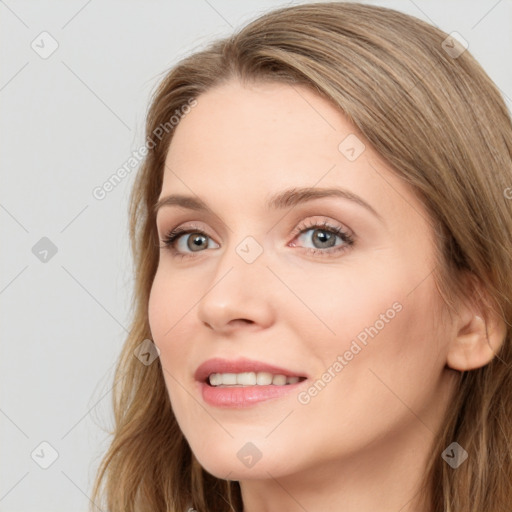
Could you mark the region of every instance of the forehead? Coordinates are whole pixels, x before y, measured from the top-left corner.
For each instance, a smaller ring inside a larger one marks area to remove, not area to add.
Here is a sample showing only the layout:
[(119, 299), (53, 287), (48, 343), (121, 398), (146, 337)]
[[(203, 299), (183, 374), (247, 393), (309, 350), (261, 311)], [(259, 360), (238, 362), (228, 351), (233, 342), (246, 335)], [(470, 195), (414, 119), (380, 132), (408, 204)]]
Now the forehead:
[(198, 97), (196, 107), (183, 117), (176, 128), (168, 151), (161, 196), (177, 193), (205, 197), (217, 206), (229, 203), (243, 210), (253, 203), (266, 204), (269, 194), (293, 187), (343, 187), (362, 197), (382, 213), (400, 211), (404, 213), (412, 208), (422, 209), (421, 204), (342, 113), (326, 99), (305, 87), (278, 83), (258, 83), (246, 85), (233, 81), (210, 90)]
[(168, 153), (167, 164), (195, 164), (194, 167), (208, 168), (215, 164), (226, 169), (236, 164), (240, 170), (257, 167), (263, 172), (274, 173), (278, 170), (284, 173), (290, 162), (306, 159), (305, 164), (318, 163), (319, 158), (333, 162), (340, 155), (338, 146), (342, 139), (355, 130), (328, 101), (303, 86), (293, 86), (277, 83), (257, 83), (243, 86), (237, 82), (233, 81), (210, 90), (199, 96), (197, 106), (177, 125)]

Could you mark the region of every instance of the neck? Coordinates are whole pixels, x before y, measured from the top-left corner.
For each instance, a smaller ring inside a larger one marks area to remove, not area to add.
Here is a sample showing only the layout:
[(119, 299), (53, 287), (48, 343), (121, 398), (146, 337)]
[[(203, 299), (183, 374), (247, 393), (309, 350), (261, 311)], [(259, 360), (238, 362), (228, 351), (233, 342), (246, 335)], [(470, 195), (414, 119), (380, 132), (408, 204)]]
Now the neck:
[(364, 452), (359, 451), (341, 461), (337, 460), (325, 461), (320, 467), (310, 468), (302, 472), (275, 478), (269, 472), (269, 478), (264, 480), (248, 480), (240, 482), (244, 507), (243, 512), (281, 512), (285, 510), (289, 512), (323, 512), (332, 511), (355, 512), (429, 512), (428, 497), (420, 492), (426, 465), (434, 435), (424, 425), (405, 436), (403, 432), (392, 440), (388, 439), (374, 442), (366, 447)]

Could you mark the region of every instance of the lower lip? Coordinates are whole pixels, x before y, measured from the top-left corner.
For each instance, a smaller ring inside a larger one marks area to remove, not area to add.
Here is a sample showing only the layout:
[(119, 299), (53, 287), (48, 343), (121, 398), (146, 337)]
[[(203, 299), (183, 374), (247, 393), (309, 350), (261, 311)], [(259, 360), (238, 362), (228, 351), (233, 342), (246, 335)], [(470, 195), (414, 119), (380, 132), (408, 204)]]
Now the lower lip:
[(200, 384), (203, 400), (208, 404), (219, 407), (236, 408), (248, 407), (255, 404), (268, 400), (283, 397), (296, 390), (300, 386), (304, 384), (306, 380), (294, 384), (282, 385), (258, 385), (241, 387), (233, 386), (227, 387), (211, 386), (203, 382), (198, 384)]

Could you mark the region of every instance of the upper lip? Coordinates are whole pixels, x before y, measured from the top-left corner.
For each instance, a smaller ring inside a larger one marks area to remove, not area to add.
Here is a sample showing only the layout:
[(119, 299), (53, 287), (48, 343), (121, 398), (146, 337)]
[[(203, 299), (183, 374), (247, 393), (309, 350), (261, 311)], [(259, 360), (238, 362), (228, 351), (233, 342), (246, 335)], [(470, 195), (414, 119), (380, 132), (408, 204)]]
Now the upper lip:
[(296, 372), (292, 370), (287, 369), (263, 362), (244, 358), (239, 358), (234, 360), (230, 360), (219, 358), (213, 358), (202, 363), (196, 370), (194, 375), (195, 379), (202, 382), (206, 381), (209, 376), (214, 373), (232, 373), (255, 372), (268, 372), (275, 375), (279, 374), (288, 377), (294, 376), (308, 378), (305, 374)]

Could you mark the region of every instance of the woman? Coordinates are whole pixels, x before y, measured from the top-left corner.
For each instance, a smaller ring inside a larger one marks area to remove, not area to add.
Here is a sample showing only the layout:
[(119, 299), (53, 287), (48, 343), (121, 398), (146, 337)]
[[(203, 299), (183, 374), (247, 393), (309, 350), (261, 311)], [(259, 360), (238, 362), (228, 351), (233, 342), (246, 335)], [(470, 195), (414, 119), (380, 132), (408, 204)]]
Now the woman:
[(495, 512), (512, 510), (511, 408), (512, 128), (509, 113), (495, 85), (461, 43), (423, 22), (390, 9), (359, 4), (327, 2), (283, 8), (264, 15), (235, 34), (183, 60), (168, 73), (155, 92), (147, 121), (147, 154), (132, 193), (131, 233), (136, 269), (133, 325), (117, 369), (114, 437), (99, 472), (93, 500), (104, 494), (108, 511), (230, 511), (293, 510)]

